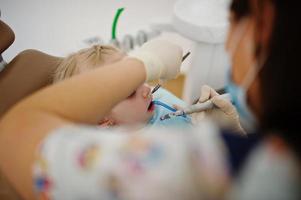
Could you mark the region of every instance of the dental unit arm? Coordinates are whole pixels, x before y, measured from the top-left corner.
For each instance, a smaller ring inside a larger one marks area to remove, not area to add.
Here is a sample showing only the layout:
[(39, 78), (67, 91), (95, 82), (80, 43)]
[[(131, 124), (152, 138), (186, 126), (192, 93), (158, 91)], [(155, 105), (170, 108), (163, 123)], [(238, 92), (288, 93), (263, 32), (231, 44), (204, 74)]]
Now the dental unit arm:
[[(201, 112), (206, 110), (211, 109), (215, 106), (214, 105), (210, 99), (209, 100), (203, 103), (200, 103), (194, 104), (185, 108), (181, 110), (179, 110), (175, 112), (170, 113), (160, 117), (161, 120), (164, 120), (169, 119), (174, 116), (181, 116), (198, 112)], [(226, 93), (219, 96), (219, 98), (222, 98), (226, 100), (231, 101), (231, 97), (230, 94)]]

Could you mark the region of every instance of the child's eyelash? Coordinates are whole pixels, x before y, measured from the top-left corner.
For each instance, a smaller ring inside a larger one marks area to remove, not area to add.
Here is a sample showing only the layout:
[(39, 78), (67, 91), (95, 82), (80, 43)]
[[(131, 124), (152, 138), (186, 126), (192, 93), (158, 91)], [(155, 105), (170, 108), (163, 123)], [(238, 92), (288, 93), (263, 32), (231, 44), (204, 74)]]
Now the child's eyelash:
[(136, 91), (135, 91), (129, 96), (127, 97), (129, 98), (133, 97), (136, 93)]

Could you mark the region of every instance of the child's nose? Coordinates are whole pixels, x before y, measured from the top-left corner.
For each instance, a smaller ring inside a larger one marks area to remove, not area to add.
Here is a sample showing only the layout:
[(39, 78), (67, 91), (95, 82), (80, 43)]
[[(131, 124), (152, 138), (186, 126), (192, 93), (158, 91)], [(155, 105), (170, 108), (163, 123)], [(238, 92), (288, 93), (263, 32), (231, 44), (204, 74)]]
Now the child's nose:
[(145, 97), (145, 99), (149, 97), (151, 91), (150, 87), (144, 86), (143, 89), (142, 95), (144, 99)]

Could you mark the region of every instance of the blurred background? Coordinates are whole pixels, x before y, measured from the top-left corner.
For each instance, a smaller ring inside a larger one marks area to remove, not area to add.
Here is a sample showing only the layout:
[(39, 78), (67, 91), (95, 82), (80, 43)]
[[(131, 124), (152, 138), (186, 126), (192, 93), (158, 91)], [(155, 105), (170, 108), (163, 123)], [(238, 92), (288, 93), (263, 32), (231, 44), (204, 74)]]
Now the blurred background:
[(131, 45), (135, 47), (139, 46), (144, 42), (154, 37), (163, 37), (182, 46), (185, 54), (188, 50), (192, 53), (183, 64), (181, 76), (176, 80), (167, 83), (163, 86), (191, 104), (198, 96), (201, 85), (208, 84), (217, 89), (223, 88), (224, 82), (224, 72), (227, 65), (223, 44), (227, 30), (227, 6), (228, 0), (113, 0), (8, 0), (0, 0), (1, 19), (9, 25), (15, 31), (16, 39), (12, 46), (2, 54), (4, 60), (8, 62), (24, 49), (36, 49), (55, 56), (65, 56), (82, 48), (88, 47), (94, 44), (107, 44), (112, 42), (112, 25), (115, 14), (119, 8), (124, 8), (117, 25), (116, 33), (118, 42), (128, 51)]

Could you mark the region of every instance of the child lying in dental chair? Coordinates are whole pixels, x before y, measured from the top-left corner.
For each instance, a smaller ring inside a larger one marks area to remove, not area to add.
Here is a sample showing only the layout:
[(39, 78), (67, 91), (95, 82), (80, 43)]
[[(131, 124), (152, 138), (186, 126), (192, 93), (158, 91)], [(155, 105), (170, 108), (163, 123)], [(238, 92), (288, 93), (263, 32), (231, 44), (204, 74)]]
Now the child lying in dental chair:
[[(129, 97), (118, 103), (104, 119), (99, 122), (99, 125), (105, 127), (118, 125), (137, 125), (142, 124), (166, 126), (172, 125), (175, 126), (186, 126), (191, 124), (191, 120), (189, 116), (179, 116), (164, 120), (165, 121), (160, 120), (160, 117), (168, 113), (176, 111), (173, 105), (184, 107), (188, 105), (166, 90), (161, 88), (151, 95), (151, 89), (147, 84), (143, 84), (136, 89)], [(54, 75), (53, 79), (55, 83), (68, 78), (88, 71), (94, 68), (104, 66), (104, 65), (116, 62), (122, 59), (126, 55), (122, 51), (110, 46), (103, 46), (97, 45), (89, 48), (81, 50), (65, 58), (58, 67)]]

